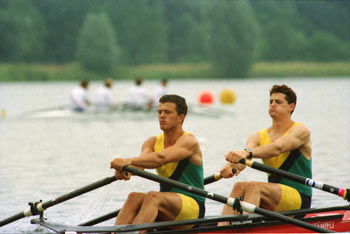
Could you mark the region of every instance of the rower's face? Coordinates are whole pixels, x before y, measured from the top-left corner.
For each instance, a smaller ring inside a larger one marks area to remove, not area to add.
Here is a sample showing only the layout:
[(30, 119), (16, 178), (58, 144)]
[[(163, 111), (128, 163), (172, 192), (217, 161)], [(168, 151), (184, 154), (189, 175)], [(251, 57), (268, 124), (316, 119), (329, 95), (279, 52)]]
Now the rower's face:
[(294, 109), (295, 105), (294, 103), (288, 104), (287, 100), (286, 99), (285, 94), (281, 93), (274, 93), (270, 95), (269, 113), (271, 117), (274, 117), (282, 115), (286, 115), (286, 114), (290, 115), (291, 111)]
[(178, 114), (176, 110), (176, 105), (175, 103), (167, 102), (165, 103), (160, 103), (158, 109), (158, 116), (160, 127), (163, 130), (169, 129), (177, 126), (177, 125), (182, 123), (183, 118), (183, 114), (179, 115)]

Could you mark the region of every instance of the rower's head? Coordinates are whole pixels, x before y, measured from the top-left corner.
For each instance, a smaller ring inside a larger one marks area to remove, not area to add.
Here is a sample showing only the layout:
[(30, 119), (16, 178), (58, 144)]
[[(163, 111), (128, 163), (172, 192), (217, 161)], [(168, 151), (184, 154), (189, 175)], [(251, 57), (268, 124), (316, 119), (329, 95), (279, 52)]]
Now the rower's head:
[[(171, 95), (166, 95), (162, 96), (159, 100), (158, 114), (160, 119), (163, 115), (172, 114), (176, 114), (176, 115), (179, 119), (181, 123), (182, 124), (187, 114), (188, 106), (187, 106), (185, 98), (182, 97), (178, 95), (170, 94)], [(174, 112), (176, 113), (171, 113)]]
[[(296, 106), (297, 98), (296, 94), (295, 93), (291, 88), (286, 85), (275, 85), (271, 88), (270, 93), (270, 105), (273, 104), (274, 100), (273, 96), (280, 95), (281, 95), (282, 99), (281, 101), (285, 101), (289, 106), (290, 110), (290, 114), (291, 116), (294, 111)], [(277, 97), (276, 99), (278, 99)]]
[(88, 82), (89, 84), (88, 80), (83, 79), (83, 80), (80, 81), (80, 86), (84, 88), (84, 89), (88, 89)]
[(135, 79), (135, 83), (137, 86), (141, 86), (143, 82), (143, 79), (141, 78), (137, 78)]
[(108, 88), (112, 88), (114, 82), (112, 78), (108, 78), (104, 81), (104, 85)]
[(167, 87), (168, 79), (165, 78), (161, 80), (161, 85), (165, 87), (166, 85)]

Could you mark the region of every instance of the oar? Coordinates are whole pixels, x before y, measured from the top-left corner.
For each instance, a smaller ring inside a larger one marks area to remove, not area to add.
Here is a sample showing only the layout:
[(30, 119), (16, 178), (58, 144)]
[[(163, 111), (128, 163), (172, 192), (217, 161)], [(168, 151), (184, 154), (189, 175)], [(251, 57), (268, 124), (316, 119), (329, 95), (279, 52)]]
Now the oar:
[[(216, 181), (220, 180), (222, 177), (220, 173), (216, 173), (212, 175), (205, 178), (204, 179), (204, 185), (206, 185)], [(234, 174), (236, 173), (236, 169), (232, 169), (232, 173)]]
[[(100, 223), (113, 218), (117, 216), (119, 214), (120, 210), (119, 208), (118, 210), (116, 210), (106, 214), (90, 220), (79, 224), (79, 226), (92, 226), (96, 224)], [(212, 175), (204, 178), (204, 185), (206, 185), (217, 181), (221, 179), (222, 178), (220, 173), (216, 173)], [(232, 172), (234, 173), (237, 171), (234, 169), (232, 169)]]
[(145, 178), (161, 183), (165, 183), (183, 190), (223, 203), (229, 206), (233, 207), (239, 204), (242, 210), (251, 213), (255, 213), (274, 218), (278, 220), (284, 221), (316, 232), (323, 233), (328, 233), (332, 232), (332, 231), (319, 227), (313, 225), (300, 220), (291, 218), (278, 213), (260, 208), (252, 204), (243, 201), (237, 200), (239, 199), (229, 197), (229, 198), (204, 190), (176, 181), (163, 177), (141, 170), (127, 166), (122, 169), (138, 176)]
[(75, 190), (60, 196), (55, 199), (44, 202), (30, 203), (30, 206), (23, 211), (16, 214), (10, 217), (0, 221), (0, 227), (20, 219), (29, 216), (41, 214), (44, 210), (50, 207), (65, 201), (96, 189), (111, 183), (115, 181), (116, 180), (115, 176), (110, 176), (112, 177), (107, 177), (98, 181)]
[(326, 184), (298, 175), (279, 169), (274, 168), (261, 163), (250, 160), (247, 160), (243, 158), (238, 162), (240, 163), (248, 166), (252, 168), (272, 174), (278, 175), (278, 176), (286, 178), (302, 184), (304, 184), (310, 187), (312, 187), (331, 193), (335, 194), (341, 197), (345, 200), (350, 201), (350, 189), (347, 189), (339, 188)]

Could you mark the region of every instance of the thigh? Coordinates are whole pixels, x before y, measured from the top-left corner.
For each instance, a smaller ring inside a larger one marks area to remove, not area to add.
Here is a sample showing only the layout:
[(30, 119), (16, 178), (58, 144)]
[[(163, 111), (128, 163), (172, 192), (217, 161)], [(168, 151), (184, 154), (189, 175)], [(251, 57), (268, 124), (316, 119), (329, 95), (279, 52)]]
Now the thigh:
[(260, 189), (261, 193), (260, 202), (260, 207), (266, 209), (271, 210), (275, 210), (275, 209), (278, 205), (281, 199), (282, 195), (282, 191), (279, 183), (273, 183), (259, 182)]
[(282, 193), (280, 201), (278, 205), (274, 210), (274, 211), (278, 211), (295, 210), (300, 209), (302, 204), (302, 199), (299, 192), (294, 188), (281, 184), (280, 185)]
[(170, 192), (157, 192), (157, 198), (159, 202), (159, 208), (158, 212), (157, 221), (171, 221), (176, 219), (182, 208), (182, 200), (179, 194)]

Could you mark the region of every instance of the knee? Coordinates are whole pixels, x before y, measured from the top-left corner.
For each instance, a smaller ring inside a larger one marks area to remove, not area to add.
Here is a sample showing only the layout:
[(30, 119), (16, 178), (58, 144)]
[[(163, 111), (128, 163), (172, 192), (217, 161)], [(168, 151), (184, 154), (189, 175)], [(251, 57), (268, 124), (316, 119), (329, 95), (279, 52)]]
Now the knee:
[(143, 193), (133, 192), (129, 194), (127, 200), (127, 202), (134, 204), (140, 203), (143, 202), (145, 195)]
[(246, 182), (239, 182), (235, 183), (235, 184), (233, 188), (233, 191), (245, 191), (246, 187), (248, 183)]
[(153, 203), (151, 204), (159, 203), (159, 192), (153, 191), (148, 192), (145, 196), (144, 201), (146, 203)]
[(253, 181), (252, 182), (248, 182), (246, 186), (246, 191), (255, 192), (257, 192), (261, 190), (261, 187), (259, 182)]

